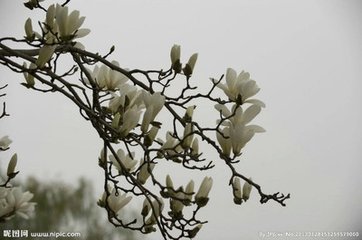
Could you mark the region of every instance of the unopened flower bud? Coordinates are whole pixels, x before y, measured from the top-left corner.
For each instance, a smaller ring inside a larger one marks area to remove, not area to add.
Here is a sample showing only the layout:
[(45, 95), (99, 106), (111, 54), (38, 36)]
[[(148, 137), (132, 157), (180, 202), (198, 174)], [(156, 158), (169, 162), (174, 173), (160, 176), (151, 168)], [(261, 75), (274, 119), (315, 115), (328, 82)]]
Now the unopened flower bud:
[(213, 182), (212, 178), (210, 177), (205, 177), (202, 182), (198, 191), (195, 197), (196, 204), (200, 207), (202, 207), (206, 205), (208, 201), (209, 200), (208, 195), (211, 189)]
[[(247, 182), (246, 181), (243, 187), (242, 199), (245, 201), (246, 201), (250, 198), (251, 188), (252, 190), (252, 185)], [(251, 180), (250, 178), (249, 180)]]
[(199, 143), (198, 138), (195, 138), (192, 144), (191, 150), (191, 154), (194, 156), (200, 155), (199, 154)]
[(233, 182), (232, 184), (234, 199), (234, 203), (240, 205), (242, 202), (242, 193), (241, 189), (240, 178), (235, 177)]
[(196, 53), (192, 55), (183, 70), (184, 74), (189, 77), (190, 76), (192, 75), (198, 55), (197, 53)]
[(191, 239), (193, 239), (197, 234), (202, 227), (202, 224), (197, 225), (194, 229), (193, 229), (189, 231), (189, 233), (188, 237)]
[(180, 45), (173, 45), (172, 49), (171, 50), (170, 56), (171, 58), (172, 68), (176, 73), (180, 73), (182, 68), (182, 66), (180, 62), (180, 53), (181, 55), (180, 49)]
[(14, 154), (11, 158), (11, 159), (8, 165), (7, 172), (7, 176), (10, 178), (14, 178), (16, 176), (17, 172), (15, 172), (15, 168), (17, 164), (17, 154)]
[(1, 138), (0, 141), (0, 148), (1, 150), (5, 150), (5, 149), (9, 148), (9, 146), (12, 142), (12, 140), (7, 136), (5, 136)]
[(150, 146), (151, 146), (154, 140), (157, 135), (159, 128), (158, 126), (152, 126), (152, 127), (149, 132), (145, 135), (144, 142), (145, 146), (149, 147)]
[(151, 163), (147, 164), (147, 163), (144, 164), (142, 160), (141, 165), (142, 165), (140, 170), (137, 176), (137, 178), (140, 182), (141, 184), (145, 184), (147, 180), (150, 176), (152, 171), (155, 166), (155, 163)]
[(183, 149), (189, 149), (191, 146), (194, 136), (195, 135), (191, 134), (193, 131), (193, 125), (190, 123), (188, 123), (185, 127), (184, 131), (184, 135), (181, 145)]
[(36, 64), (39, 68), (43, 68), (45, 65), (51, 58), (56, 48), (56, 45), (44, 45), (39, 51), (39, 55), (37, 61), (36, 59)]
[(26, 35), (26, 39), (29, 41), (33, 41), (35, 36), (34, 32), (33, 31), (32, 24), (32, 20), (29, 18), (28, 18), (25, 23), (25, 27), (24, 25)]
[(150, 211), (151, 210), (151, 206), (148, 199), (146, 197), (145, 200), (144, 200), (142, 209), (141, 214), (143, 217), (146, 217)]

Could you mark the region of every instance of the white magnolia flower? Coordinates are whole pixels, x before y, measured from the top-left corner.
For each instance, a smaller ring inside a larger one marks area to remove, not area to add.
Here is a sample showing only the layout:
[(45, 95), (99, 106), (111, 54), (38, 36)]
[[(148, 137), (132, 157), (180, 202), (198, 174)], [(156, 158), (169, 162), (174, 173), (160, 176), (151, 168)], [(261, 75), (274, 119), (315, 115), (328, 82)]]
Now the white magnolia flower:
[(29, 40), (33, 39), (34, 35), (34, 32), (32, 26), (32, 22), (30, 18), (28, 18), (25, 23), (24, 27), (26, 35), (26, 38)]
[(80, 29), (80, 28), (83, 23), (85, 19), (85, 17), (80, 17), (80, 12), (77, 10), (72, 11), (69, 15), (68, 12), (68, 8), (67, 6), (63, 7), (61, 5), (57, 4), (55, 10), (55, 14), (56, 22), (58, 26), (60, 38), (67, 41), (68, 40), (75, 38), (80, 38), (85, 36), (89, 34), (90, 30), (88, 29)]
[(208, 201), (208, 195), (211, 189), (213, 182), (212, 178), (210, 177), (205, 177), (202, 182), (200, 186), (198, 191), (195, 196), (195, 200), (198, 206), (202, 207), (206, 205)]
[(14, 213), (26, 219), (28, 219), (33, 212), (35, 207), (35, 203), (31, 202), (28, 202), (32, 199), (33, 195), (33, 194), (27, 191), (23, 192), (21, 188), (17, 187), (14, 187), (7, 191), (5, 198), (0, 203), (0, 217), (13, 213)]
[(7, 170), (7, 176), (10, 177), (15, 173), (15, 168), (17, 164), (17, 155), (16, 153), (11, 157), (11, 161), (10, 159)]
[(110, 192), (110, 194), (107, 199), (107, 195), (104, 191), (101, 202), (102, 201), (103, 203), (107, 202), (109, 207), (110, 207), (117, 217), (119, 215), (123, 207), (125, 206), (131, 201), (132, 197), (133, 196), (127, 196), (127, 194), (125, 192), (124, 194), (116, 193), (116, 189), (114, 187)]
[(199, 155), (199, 142), (198, 138), (194, 138), (194, 139), (192, 143), (191, 149), (191, 153), (194, 157), (195, 156)]
[(235, 177), (233, 182), (232, 184), (234, 199), (234, 203), (237, 204), (241, 204), (242, 202), (242, 191), (241, 186), (240, 179), (241, 178)]
[[(23, 74), (25, 79), (28, 86), (34, 86), (35, 84), (34, 77), (33, 75), (29, 73), (24, 71)], [(29, 69), (35, 69), (37, 68), (36, 64), (32, 63), (30, 63)], [(27, 64), (25, 61), (23, 64), (24, 69), (25, 68), (27, 68)]]
[(144, 161), (142, 158), (140, 164), (141, 167), (139, 172), (138, 173), (137, 178), (140, 182), (141, 184), (145, 184), (147, 180), (150, 176), (155, 166), (155, 163), (144, 163)]
[(156, 224), (156, 220), (160, 215), (163, 210), (164, 206), (164, 203), (162, 198), (157, 198), (159, 199), (155, 199), (152, 203), (153, 209), (152, 214), (146, 221), (146, 225), (152, 225)]
[[(125, 171), (129, 172), (133, 171), (137, 163), (137, 160), (134, 160), (134, 153), (129, 154), (125, 155), (124, 151), (121, 149), (120, 148), (117, 152), (117, 156), (120, 161), (125, 168)], [(118, 171), (122, 172), (123, 169), (121, 165), (117, 160), (115, 156), (111, 155), (110, 154), (109, 158), (112, 162), (114, 166), (118, 169)]]
[(258, 93), (260, 89), (254, 80), (250, 79), (250, 73), (242, 71), (238, 76), (236, 72), (233, 68), (228, 68), (226, 74), (226, 84), (220, 83), (216, 86), (223, 90), (228, 97), (231, 101), (235, 101), (241, 103), (250, 103), (258, 105), (265, 108), (265, 104), (261, 101), (256, 99), (248, 99)]
[[(161, 148), (163, 154), (170, 156), (177, 154), (181, 152), (182, 152), (182, 148), (177, 139), (173, 137), (171, 132), (167, 132), (166, 135), (166, 142), (164, 142)], [(158, 153), (158, 157), (162, 157), (163, 155), (160, 153)], [(158, 141), (163, 142), (161, 139), (158, 139)]]
[(144, 91), (142, 95), (144, 104), (145, 104), (146, 108), (146, 110), (144, 114), (141, 129), (144, 134), (148, 131), (149, 124), (153, 121), (164, 105), (165, 101), (165, 97), (158, 92), (151, 94), (148, 92)]
[(142, 92), (138, 90), (136, 86), (131, 85), (125, 82), (119, 90), (119, 95), (112, 93), (112, 98), (109, 103), (109, 108), (113, 113), (118, 112), (121, 106), (124, 110), (126, 108), (130, 108), (136, 105), (137, 106), (142, 106), (143, 102), (141, 97), (140, 96)]
[(182, 213), (181, 213), (184, 207), (184, 205), (182, 201), (178, 200), (179, 199), (185, 199), (185, 195), (183, 191), (183, 190), (182, 186), (179, 190), (178, 188), (178, 192), (175, 193), (174, 196), (176, 199), (171, 198), (170, 201), (170, 206), (171, 210), (174, 214), (176, 218), (181, 217), (182, 215)]
[(159, 127), (155, 126), (152, 126), (149, 132), (145, 135), (144, 144), (147, 146), (151, 146), (153, 142), (156, 137), (159, 130)]
[(12, 142), (12, 141), (7, 135), (1, 138), (0, 139), (0, 149), (4, 150), (8, 148), (9, 148), (9, 146)]
[(190, 148), (194, 138), (194, 134), (190, 134), (193, 132), (193, 125), (191, 123), (187, 123), (184, 129), (184, 133), (182, 143), (181, 143), (183, 148), (185, 149), (189, 149)]
[(193, 194), (194, 194), (194, 185), (195, 185), (193, 180), (189, 180), (191, 181), (186, 185), (185, 192), (185, 199), (189, 202), (191, 202)]
[(194, 104), (193, 106), (191, 106), (187, 107), (186, 112), (184, 117), (185, 121), (189, 122), (191, 121), (193, 116), (194, 110), (196, 107)]
[(181, 49), (180, 45), (176, 45), (175, 43), (171, 49), (170, 58), (171, 56), (172, 69), (174, 69), (176, 73), (180, 73), (181, 71), (181, 66), (182, 68), (180, 61)]
[(246, 201), (250, 198), (251, 188), (252, 190), (252, 185), (247, 182), (245, 182), (243, 186), (242, 198), (245, 202)]
[(143, 204), (142, 210), (141, 213), (143, 217), (146, 217), (150, 211), (151, 209), (151, 205), (148, 199), (146, 198), (145, 197)]
[(217, 139), (225, 155), (229, 156), (231, 151), (230, 145), (231, 145), (234, 155), (239, 155), (242, 149), (251, 139), (255, 133), (266, 132), (263, 128), (257, 125), (247, 125), (250, 121), (254, 119), (257, 114), (261, 111), (261, 107), (257, 105), (252, 105), (245, 110), (245, 113), (240, 105), (234, 105), (231, 113), (224, 105), (218, 104), (214, 106), (224, 117), (229, 119), (221, 124), (226, 126), (221, 131), (225, 137), (225, 138), (219, 133), (217, 133)]
[(196, 53), (194, 54), (190, 57), (188, 62), (184, 68), (183, 71), (186, 76), (191, 76), (194, 70), (195, 65), (198, 57), (198, 54)]
[(122, 124), (119, 130), (120, 134), (124, 137), (128, 135), (130, 131), (134, 129), (138, 124), (140, 117), (142, 108), (138, 106), (133, 106), (133, 107), (129, 109), (124, 113), (123, 118)]
[[(105, 65), (100, 66), (102, 67), (96, 66), (95, 66), (92, 72), (88, 70), (92, 76), (92, 78), (96, 83), (98, 85), (99, 89), (104, 90), (114, 91), (120, 88), (128, 79), (126, 76), (119, 72), (115, 70), (113, 70), (109, 67)], [(119, 67), (119, 63), (116, 61), (112, 61), (111, 63), (116, 66)], [(89, 80), (86, 80), (86, 83), (89, 83)]]
[(55, 45), (44, 45), (41, 49), (40, 47), (38, 59), (36, 60), (36, 64), (39, 68), (43, 68), (44, 67), (46, 63), (48, 63), (51, 58), (52, 57), (57, 46)]
[(222, 135), (218, 132), (216, 132), (216, 134), (218, 142), (219, 143), (223, 153), (224, 154), (227, 156), (230, 156), (232, 145), (230, 137), (230, 128), (228, 127), (226, 127), (221, 130)]

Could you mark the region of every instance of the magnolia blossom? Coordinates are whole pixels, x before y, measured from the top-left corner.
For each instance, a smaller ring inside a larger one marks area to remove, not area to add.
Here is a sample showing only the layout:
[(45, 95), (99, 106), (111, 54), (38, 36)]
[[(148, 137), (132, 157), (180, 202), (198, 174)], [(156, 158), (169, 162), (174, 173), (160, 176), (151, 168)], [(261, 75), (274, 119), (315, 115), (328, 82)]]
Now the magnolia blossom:
[(182, 143), (181, 143), (183, 148), (186, 149), (190, 148), (194, 138), (194, 134), (192, 134), (193, 130), (193, 126), (192, 123), (188, 123), (185, 127), (184, 129), (184, 133)]
[(123, 165), (125, 169), (124, 170), (128, 172), (129, 172), (133, 171), (137, 163), (137, 160), (134, 160), (134, 153), (129, 154), (125, 155), (124, 151), (121, 149), (120, 148), (117, 152), (117, 156), (121, 164), (118, 161), (115, 156), (111, 155), (109, 157), (113, 164), (118, 170), (120, 172), (122, 172), (123, 169), (121, 165)]
[(191, 181), (186, 185), (185, 192), (185, 199), (187, 200), (188, 204), (191, 203), (192, 197), (194, 193), (194, 185), (195, 185), (193, 180), (189, 180)]
[(159, 127), (157, 126), (152, 126), (149, 132), (145, 135), (144, 142), (145, 146), (151, 146), (153, 142), (156, 137), (159, 130)]
[(252, 190), (252, 185), (247, 182), (245, 182), (243, 186), (243, 189), (242, 198), (245, 202), (246, 201), (250, 198), (251, 188)]
[(172, 69), (175, 70), (176, 73), (180, 73), (181, 71), (181, 66), (182, 68), (180, 61), (181, 49), (180, 45), (176, 45), (175, 43), (171, 49), (170, 58), (171, 56)]
[(198, 56), (198, 54), (196, 53), (194, 54), (190, 57), (188, 62), (184, 68), (183, 71), (186, 76), (191, 76), (192, 72), (193, 74), (194, 69)]
[(255, 133), (264, 132), (265, 130), (261, 127), (257, 125), (247, 125), (250, 121), (254, 119), (261, 110), (261, 107), (257, 105), (252, 105), (245, 110), (245, 113), (240, 105), (235, 105), (233, 107), (232, 112), (229, 111), (226, 106), (220, 104), (216, 104), (215, 107), (222, 115), (223, 117), (229, 119), (221, 123), (226, 127), (221, 130), (223, 136), (217, 131), (217, 139), (225, 155), (229, 156), (231, 148), (232, 148), (234, 155), (239, 155), (242, 149), (251, 139)]
[(142, 92), (139, 90), (134, 86), (127, 83), (125, 83), (121, 85), (123, 86), (119, 89), (119, 95), (112, 93), (112, 98), (109, 103), (109, 108), (112, 112), (113, 113), (117, 112), (121, 108), (124, 110), (128, 108), (133, 108), (131, 107), (136, 106), (141, 107), (143, 104), (142, 97), (140, 96)]
[(165, 101), (165, 97), (158, 92), (151, 94), (148, 92), (144, 91), (142, 95), (144, 103), (146, 107), (146, 110), (144, 114), (141, 129), (144, 134), (148, 131), (149, 124), (153, 121), (164, 105)]
[(119, 215), (123, 207), (125, 206), (131, 201), (132, 197), (133, 196), (127, 196), (127, 194), (125, 193), (123, 194), (117, 193), (115, 188), (113, 188), (110, 192), (110, 194), (107, 198), (107, 193), (105, 192), (103, 193), (101, 201), (104, 205), (107, 202), (108, 205), (112, 210), (115, 214), (117, 216)]
[(133, 107), (129, 109), (124, 113), (123, 118), (122, 124), (120, 128), (119, 129), (121, 136), (126, 137), (132, 129), (134, 129), (138, 124), (140, 117), (142, 108), (138, 106), (133, 106)]
[[(163, 143), (162, 139), (158, 139), (158, 141), (162, 142), (163, 144), (161, 148), (163, 151), (158, 153), (158, 157), (162, 157), (164, 155), (168, 156), (172, 156), (181, 152), (182, 152), (182, 148), (177, 139), (173, 137), (171, 132), (167, 132), (166, 135), (166, 142)], [(178, 161), (177, 157), (176, 157), (172, 160), (177, 161)]]
[[(23, 74), (26, 81), (26, 84), (31, 87), (35, 85), (34, 77), (35, 76), (31, 74), (25, 71), (24, 70)], [(33, 63), (30, 63), (29, 70), (32, 69), (36, 69), (37, 67), (37, 65)], [(27, 63), (25, 62), (24, 61), (23, 66), (26, 70), (27, 66)]]
[(191, 152), (192, 156), (196, 156), (199, 155), (199, 142), (198, 138), (194, 138), (193, 143), (192, 141)]
[(12, 141), (7, 135), (1, 138), (0, 139), (0, 149), (3, 150), (7, 149), (12, 142)]
[(152, 203), (153, 208), (152, 211), (152, 215), (147, 219), (145, 224), (149, 226), (155, 225), (157, 221), (156, 220), (160, 215), (163, 210), (164, 206), (164, 203), (162, 198), (157, 198), (159, 199), (155, 199)]
[(11, 158), (11, 159), (8, 165), (7, 172), (7, 176), (11, 178), (13, 177), (15, 176), (13, 176), (15, 172), (15, 168), (17, 164), (17, 154), (15, 153)]
[(137, 178), (140, 182), (141, 184), (145, 184), (147, 180), (150, 176), (155, 166), (155, 163), (145, 163), (143, 159), (141, 159), (140, 166), (140, 171), (138, 173)]
[(234, 198), (234, 202), (235, 204), (239, 204), (239, 206), (242, 202), (242, 191), (241, 187), (240, 178), (235, 177), (233, 182), (232, 185)]
[(230, 100), (233, 101), (240, 103), (238, 104), (245, 103), (249, 103), (258, 105), (265, 108), (265, 104), (261, 101), (256, 99), (248, 99), (258, 93), (260, 89), (254, 80), (250, 79), (250, 73), (242, 71), (238, 76), (236, 72), (233, 68), (228, 68), (226, 74), (226, 84), (220, 83), (216, 86), (223, 90)]
[(44, 45), (41, 49), (40, 47), (38, 59), (36, 60), (36, 64), (39, 68), (43, 68), (48, 61), (49, 63), (49, 61), (54, 53), (55, 50), (57, 46), (55, 45)]
[(68, 8), (67, 6), (63, 7), (57, 3), (55, 11), (56, 23), (58, 24), (59, 32), (60, 37), (64, 40), (69, 40), (73, 38), (78, 38), (83, 37), (89, 34), (90, 30), (88, 29), (79, 29), (83, 23), (85, 19), (85, 17), (80, 17), (80, 12), (77, 10), (72, 11), (69, 15), (68, 12)]
[[(172, 196), (176, 199), (170, 198), (170, 207), (174, 217), (177, 219), (177, 218), (182, 217), (182, 211), (184, 207), (184, 205), (182, 201), (180, 201), (185, 199), (185, 194), (182, 187)], [(178, 200), (179, 199), (181, 200)]]
[(195, 196), (195, 200), (198, 206), (202, 207), (206, 205), (208, 201), (208, 195), (211, 189), (213, 182), (212, 178), (210, 177), (205, 177), (202, 182), (200, 186), (198, 191)]
[(36, 204), (32, 202), (28, 202), (32, 199), (33, 195), (33, 194), (27, 191), (23, 192), (21, 188), (17, 187), (13, 187), (13, 188), (5, 190), (2, 190), (2, 192), (0, 195), (4, 196), (4, 198), (0, 198), (0, 218), (6, 217), (5, 218), (9, 217), (14, 214), (16, 214), (26, 219), (28, 219), (34, 210)]
[[(112, 69), (106, 65), (102, 65), (101, 67), (97, 66), (95, 66), (92, 72), (88, 70), (91, 74), (92, 78), (101, 90), (105, 90), (114, 91), (120, 88), (128, 79), (125, 75), (117, 71)], [(112, 64), (118, 67), (119, 67), (119, 63), (116, 61), (112, 61)], [(86, 80), (87, 84), (91, 80)]]

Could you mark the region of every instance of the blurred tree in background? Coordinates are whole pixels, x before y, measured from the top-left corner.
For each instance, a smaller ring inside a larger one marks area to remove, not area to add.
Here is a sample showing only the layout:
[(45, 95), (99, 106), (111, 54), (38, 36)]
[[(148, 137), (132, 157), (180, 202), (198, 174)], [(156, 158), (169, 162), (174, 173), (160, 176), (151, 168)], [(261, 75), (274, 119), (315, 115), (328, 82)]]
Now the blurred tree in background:
[[(103, 239), (131, 240), (135, 239), (135, 232), (121, 228), (116, 228), (108, 223), (106, 216), (101, 216), (105, 214), (100, 208), (96, 206), (96, 200), (91, 183), (83, 178), (79, 179), (78, 183), (70, 185), (58, 180), (45, 182), (39, 180), (34, 177), (30, 177), (24, 182), (19, 184), (34, 194), (33, 202), (36, 202), (35, 216), (30, 221), (17, 216), (11, 220), (0, 225), (0, 230), (12, 230), (23, 229), (32, 232), (77, 232), (81, 233), (81, 237), (76, 239), (98, 240)], [(125, 213), (131, 215), (132, 217), (132, 213)], [(34, 239), (29, 236), (29, 239)]]

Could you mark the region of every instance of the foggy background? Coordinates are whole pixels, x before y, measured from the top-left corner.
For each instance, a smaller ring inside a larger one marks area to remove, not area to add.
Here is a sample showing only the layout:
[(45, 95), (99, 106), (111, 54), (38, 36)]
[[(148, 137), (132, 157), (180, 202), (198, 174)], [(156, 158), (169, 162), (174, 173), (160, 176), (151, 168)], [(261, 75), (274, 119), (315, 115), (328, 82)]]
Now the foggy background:
[[(217, 164), (216, 168), (205, 175), (213, 175), (214, 183), (208, 206), (200, 211), (199, 217), (209, 221), (199, 233), (197, 239), (259, 239), (259, 232), (316, 231), (361, 231), (362, 213), (361, 167), (362, 153), (362, 77), (362, 2), (349, 0), (263, 1), (244, 0), (240, 1), (142, 0), (125, 1), (73, 0), (69, 5), (69, 9), (77, 9), (86, 19), (82, 27), (91, 28), (91, 34), (80, 40), (89, 51), (106, 53), (113, 44), (117, 49), (110, 59), (119, 61), (122, 67), (146, 69), (166, 69), (170, 66), (169, 51), (173, 44), (180, 44), (184, 63), (193, 52), (200, 53), (193, 78), (204, 89), (210, 84), (209, 77), (219, 78), (229, 66), (238, 71), (247, 70), (262, 89), (256, 97), (266, 103), (266, 107), (254, 122), (267, 129), (266, 133), (256, 135), (245, 147), (238, 169), (261, 185), (265, 193), (283, 192), (292, 194), (285, 208), (272, 202), (260, 206), (258, 195), (254, 190), (248, 203), (237, 206), (232, 203), (232, 192), (227, 184), (229, 172), (215, 155), (204, 153)], [(83, 120), (75, 107), (68, 100), (56, 93), (43, 94), (25, 89), (19, 83), (24, 81), (22, 76), (0, 66), (0, 81), (9, 83), (6, 99), (8, 112), (11, 116), (3, 120), (0, 127), (0, 137), (8, 134), (13, 141), (9, 152), (0, 156), (0, 161), (7, 162), (11, 153), (18, 152), (19, 179), (33, 174), (42, 179), (59, 178), (71, 183), (81, 176), (85, 176), (93, 181), (97, 194), (102, 194), (103, 174), (97, 164), (101, 143), (91, 125)], [(36, 20), (45, 19), (22, 6), (22, 1), (1, 0), (0, 5), (0, 36), (24, 36), (24, 20), (32, 16), (34, 29)], [(214, 109), (196, 108), (195, 116), (203, 117)], [(180, 175), (177, 184), (187, 184), (189, 175)], [(160, 239), (157, 235), (149, 235), (147, 239)]]

